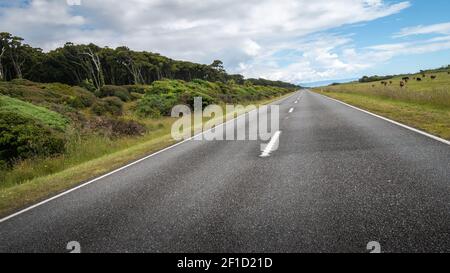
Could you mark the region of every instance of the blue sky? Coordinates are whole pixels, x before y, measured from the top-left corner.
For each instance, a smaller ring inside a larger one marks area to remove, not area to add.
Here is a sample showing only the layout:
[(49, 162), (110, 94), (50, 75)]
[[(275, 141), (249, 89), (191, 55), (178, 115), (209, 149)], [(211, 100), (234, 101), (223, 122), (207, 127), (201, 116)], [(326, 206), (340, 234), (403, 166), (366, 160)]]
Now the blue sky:
[(34, 0), (22, 1), (0, 0), (0, 31), (6, 31), (22, 37), (31, 45), (51, 50), (69, 41), (77, 43), (93, 42), (100, 45), (113, 47), (125, 45), (133, 49), (157, 52), (173, 58), (210, 64), (215, 59), (223, 60), (228, 71), (234, 73), (241, 73), (248, 77), (262, 77), (299, 83), (340, 79), (358, 78), (364, 75), (405, 73), (450, 64), (450, 0), (412, 0), (408, 1), (396, 0), (246, 0), (210, 0), (206, 1), (188, 0), (81, 0), (81, 5), (69, 5), (73, 0)]
[[(350, 35), (355, 48), (364, 48), (379, 44), (392, 44), (408, 42), (414, 43), (418, 43), (424, 40), (429, 39), (448, 36), (450, 33), (450, 27), (447, 27), (447, 34), (437, 33), (420, 34), (402, 37), (395, 37), (403, 29), (415, 26), (427, 26), (446, 23), (450, 23), (450, 1), (444, 0), (435, 0), (431, 1), (421, 0), (414, 1), (409, 1), (410, 7), (405, 9), (401, 12), (387, 17), (361, 24), (356, 24), (340, 27), (327, 32), (330, 33), (338, 33), (341, 35)], [(388, 74), (395, 74), (409, 72), (414, 72), (422, 69), (439, 67), (450, 64), (450, 49), (442, 46), (442, 50), (427, 52), (420, 54), (415, 54), (397, 55), (384, 62), (349, 76), (353, 77), (359, 77), (364, 74), (370, 75), (377, 74), (381, 75)]]

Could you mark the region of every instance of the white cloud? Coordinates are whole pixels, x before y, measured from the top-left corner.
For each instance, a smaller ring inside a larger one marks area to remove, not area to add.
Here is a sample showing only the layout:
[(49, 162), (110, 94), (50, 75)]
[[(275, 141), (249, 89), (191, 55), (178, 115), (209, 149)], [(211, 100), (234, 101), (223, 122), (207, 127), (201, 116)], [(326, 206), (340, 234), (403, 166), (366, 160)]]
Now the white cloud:
[(439, 37), (437, 40), (436, 38), (420, 41), (402, 43), (392, 44), (386, 44), (369, 47), (369, 49), (375, 50), (371, 53), (385, 54), (387, 56), (406, 55), (410, 55), (427, 53), (445, 50), (450, 49), (450, 36), (443, 37)]
[(450, 34), (450, 22), (446, 23), (436, 24), (424, 26), (423, 25), (407, 28), (402, 29), (399, 33), (394, 36), (397, 37), (403, 37), (415, 35), (428, 34)]
[[(260, 76), (276, 80), (282, 80), (294, 82), (309, 82), (342, 78), (351, 78), (365, 70), (390, 61), (393, 57), (407, 55), (409, 56), (446, 50), (450, 50), (450, 36), (445, 36), (424, 40), (400, 43), (381, 44), (363, 48), (355, 48), (352, 40), (348, 37), (344, 37), (329, 35), (321, 35), (311, 39), (305, 39), (296, 43), (296, 53), (287, 55), (282, 57), (270, 57), (262, 59), (251, 60), (249, 63), (242, 63), (240, 67), (240, 72), (246, 72), (249, 76), (254, 77)], [(291, 61), (287, 65), (282, 64), (287, 60)]]
[[(17, 7), (3, 7), (0, 13), (0, 29), (22, 36), (31, 44), (48, 50), (62, 45), (68, 41), (79, 43), (93, 42), (100, 45), (113, 47), (127, 44), (131, 49), (154, 51), (175, 58), (207, 63), (215, 59), (222, 59), (231, 72), (240, 72), (247, 76), (263, 76), (268, 78), (295, 81), (302, 81), (308, 79), (321, 79), (362, 69), (367, 66), (356, 56), (358, 51), (351, 48), (351, 40), (345, 37), (323, 36), (308, 42), (308, 36), (345, 25), (367, 22), (397, 13), (411, 6), (408, 1), (389, 4), (382, 0), (341, 0), (337, 1), (321, 0), (210, 0), (206, 1), (190, 0), (96, 0), (82, 1), (82, 6), (68, 6), (65, 0), (31, 0), (29, 5)], [(296, 51), (289, 60), (276, 57), (279, 51)]]
[(261, 49), (261, 46), (252, 40), (250, 39), (246, 39), (243, 44), (243, 48), (244, 52), (250, 56), (257, 56)]

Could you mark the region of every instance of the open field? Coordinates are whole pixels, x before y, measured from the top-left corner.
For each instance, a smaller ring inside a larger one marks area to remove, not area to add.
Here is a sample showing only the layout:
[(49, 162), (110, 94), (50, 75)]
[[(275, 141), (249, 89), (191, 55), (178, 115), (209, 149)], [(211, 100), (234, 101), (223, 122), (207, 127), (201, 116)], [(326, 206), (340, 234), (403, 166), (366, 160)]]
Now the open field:
[[(399, 84), (404, 76), (396, 77), (383, 81), (388, 83), (386, 86), (380, 81), (365, 83), (354, 83), (342, 84), (320, 88), (316, 88), (315, 91), (356, 106), (373, 112), (441, 137), (446, 139), (450, 139), (450, 75), (449, 72), (427, 73), (425, 78), (422, 74), (408, 75), (410, 79), (403, 88)], [(436, 79), (431, 79), (431, 75), (436, 76)], [(422, 81), (417, 81), (418, 77)]]

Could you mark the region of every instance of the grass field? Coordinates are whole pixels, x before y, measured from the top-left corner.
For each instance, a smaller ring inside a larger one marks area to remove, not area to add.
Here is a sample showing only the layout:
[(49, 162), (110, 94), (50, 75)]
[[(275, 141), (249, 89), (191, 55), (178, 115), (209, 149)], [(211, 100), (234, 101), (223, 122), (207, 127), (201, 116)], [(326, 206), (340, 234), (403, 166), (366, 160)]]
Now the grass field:
[[(385, 80), (386, 86), (381, 81), (366, 83), (354, 83), (342, 84), (313, 89), (317, 92), (384, 116), (441, 137), (450, 140), (450, 74), (446, 71), (437, 73), (427, 73), (425, 78), (422, 74), (408, 75), (410, 79), (403, 88), (399, 85), (404, 76), (395, 77), (389, 80)], [(436, 76), (436, 79), (431, 79), (431, 75)], [(420, 77), (421, 81), (413, 80)]]
[(0, 95), (0, 109), (3, 111), (9, 111), (22, 114), (23, 115), (32, 118), (34, 118), (51, 127), (55, 129), (64, 130), (69, 123), (68, 119), (57, 113), (49, 110), (47, 108), (36, 106), (30, 103), (24, 102), (23, 101), (6, 96)]

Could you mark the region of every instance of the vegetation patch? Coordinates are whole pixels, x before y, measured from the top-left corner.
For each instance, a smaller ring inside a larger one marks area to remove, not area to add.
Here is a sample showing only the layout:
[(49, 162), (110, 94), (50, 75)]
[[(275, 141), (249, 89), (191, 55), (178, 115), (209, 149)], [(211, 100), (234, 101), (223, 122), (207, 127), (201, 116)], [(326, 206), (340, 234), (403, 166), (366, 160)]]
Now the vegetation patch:
[(0, 96), (0, 110), (3, 112), (8, 112), (15, 113), (22, 116), (30, 119), (34, 119), (45, 125), (57, 130), (64, 131), (69, 122), (68, 119), (57, 113), (49, 110), (43, 107), (36, 106), (32, 104), (16, 99), (1, 95)]
[(48, 156), (63, 152), (65, 143), (64, 134), (53, 129), (39, 120), (13, 111), (0, 109), (0, 160), (4, 162), (10, 162), (15, 159), (24, 159), (36, 156)]

